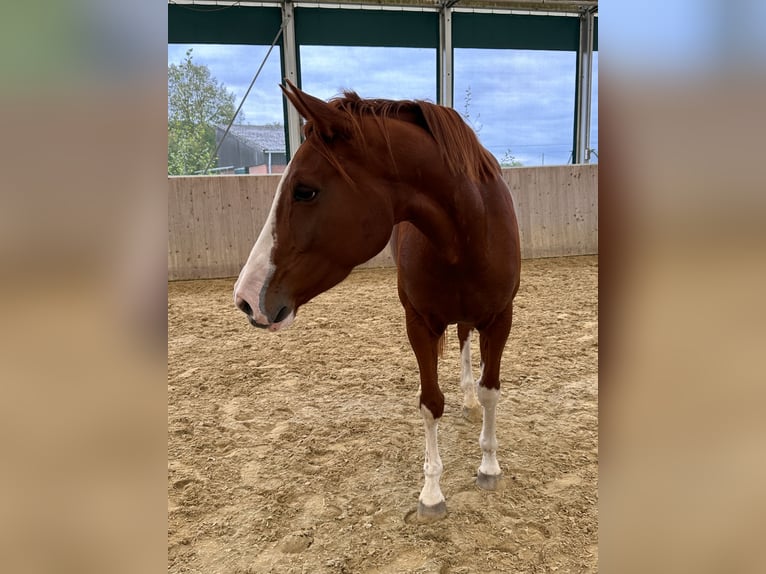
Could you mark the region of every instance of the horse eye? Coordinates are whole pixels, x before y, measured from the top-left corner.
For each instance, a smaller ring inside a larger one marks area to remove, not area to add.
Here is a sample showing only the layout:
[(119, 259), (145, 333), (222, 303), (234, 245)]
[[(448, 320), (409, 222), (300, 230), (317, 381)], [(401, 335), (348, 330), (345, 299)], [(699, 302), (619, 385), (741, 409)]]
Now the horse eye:
[(315, 199), (319, 192), (316, 189), (300, 186), (293, 189), (293, 200), (301, 202), (309, 202)]

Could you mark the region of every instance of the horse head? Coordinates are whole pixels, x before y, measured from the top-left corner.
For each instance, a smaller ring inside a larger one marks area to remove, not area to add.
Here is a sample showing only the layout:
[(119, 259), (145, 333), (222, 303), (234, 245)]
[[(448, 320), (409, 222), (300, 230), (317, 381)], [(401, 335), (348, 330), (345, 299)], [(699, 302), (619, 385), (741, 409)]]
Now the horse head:
[(354, 267), (374, 256), (386, 245), (394, 223), (394, 214), (382, 171), (384, 163), (374, 159), (385, 153), (385, 143), (378, 146), (368, 137), (363, 138), (359, 126), (351, 116), (331, 104), (309, 95), (288, 82), (281, 90), (306, 121), (304, 128), (305, 140), (296, 152), (282, 175), (268, 218), (235, 284), (234, 297), (236, 306), (246, 313), (254, 326), (276, 331), (291, 324), (299, 307), (342, 281)]

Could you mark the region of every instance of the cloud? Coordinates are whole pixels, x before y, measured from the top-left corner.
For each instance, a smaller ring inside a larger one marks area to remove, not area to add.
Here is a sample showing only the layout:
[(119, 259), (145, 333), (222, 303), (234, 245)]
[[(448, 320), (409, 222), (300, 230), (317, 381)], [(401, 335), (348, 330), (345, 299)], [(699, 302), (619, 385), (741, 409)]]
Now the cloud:
[[(192, 56), (194, 63), (207, 65), (213, 76), (235, 94), (238, 106), (268, 50), (267, 46), (220, 45), (199, 44), (195, 45), (168, 45), (168, 64), (182, 61), (188, 48), (193, 48)], [(246, 122), (254, 124), (265, 124), (283, 121), (282, 94), (278, 87), (281, 77), (279, 46), (275, 46), (262, 70), (243, 107)]]
[(399, 99), (436, 99), (436, 49), (301, 46), (301, 64), (303, 88), (324, 99), (340, 94), (345, 89), (354, 90), (363, 97)]
[(545, 157), (545, 163), (567, 163), (571, 154), (573, 133), (575, 81), (575, 54), (570, 52), (555, 52), (508, 50), (455, 49), (455, 109), (465, 113), (467, 92), (470, 88), (469, 113), (484, 145), (500, 159), (508, 151), (525, 165), (539, 165)]
[[(465, 95), (469, 85), (471, 92), (469, 111), (482, 143), (500, 159), (508, 150), (525, 165), (540, 165), (544, 153), (546, 164), (568, 162), (571, 152), (574, 115), (575, 78), (575, 53), (568, 52), (456, 49), (454, 60), (454, 108), (462, 114), (465, 110)], [(363, 97), (380, 97), (394, 99), (424, 99), (436, 101), (436, 49), (315, 46), (300, 46), (300, 61), (303, 88), (320, 98), (327, 99), (340, 94), (345, 88), (356, 91)], [(263, 46), (239, 46), (193, 45), (193, 61), (209, 66), (213, 75), (235, 93), (239, 103), (269, 47)], [(283, 121), (282, 95), (277, 86), (280, 82), (279, 48), (275, 47), (243, 108), (247, 122), (260, 124)], [(169, 45), (168, 62), (182, 61), (188, 45)], [(597, 93), (594, 93), (593, 124), (597, 121)], [(598, 137), (595, 129), (591, 147), (596, 147)], [(597, 77), (598, 58), (594, 62), (594, 73)]]

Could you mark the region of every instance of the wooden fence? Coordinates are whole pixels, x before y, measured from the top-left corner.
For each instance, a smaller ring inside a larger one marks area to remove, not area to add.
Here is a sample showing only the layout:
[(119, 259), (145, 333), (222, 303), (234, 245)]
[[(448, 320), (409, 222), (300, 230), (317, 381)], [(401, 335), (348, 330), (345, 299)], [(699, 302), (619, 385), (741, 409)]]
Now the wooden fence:
[[(169, 177), (168, 216), (168, 279), (173, 280), (230, 277), (238, 275), (267, 217), (280, 177), (276, 175), (243, 175), (239, 176), (217, 176)], [(520, 228), (522, 258), (535, 258), (598, 253), (597, 165), (567, 165), (561, 166), (504, 169), (504, 177), (510, 188), (516, 205)], [(363, 266), (394, 266), (387, 248)]]

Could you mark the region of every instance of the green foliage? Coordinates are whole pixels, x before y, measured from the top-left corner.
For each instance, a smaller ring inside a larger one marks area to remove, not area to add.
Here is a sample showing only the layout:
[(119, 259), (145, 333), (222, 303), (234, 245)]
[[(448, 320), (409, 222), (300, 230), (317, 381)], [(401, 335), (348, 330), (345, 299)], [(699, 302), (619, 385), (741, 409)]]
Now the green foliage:
[[(228, 123), (235, 111), (235, 95), (229, 91), (212, 76), (207, 66), (194, 64), (192, 60), (192, 50), (188, 49), (184, 62), (178, 65), (172, 63), (168, 68), (168, 175), (189, 175), (205, 168), (208, 160), (215, 150), (215, 126)], [(215, 168), (215, 159), (210, 165)]]
[(507, 149), (500, 161), (501, 167), (520, 167), (524, 165), (519, 161), (511, 154), (511, 150)]

